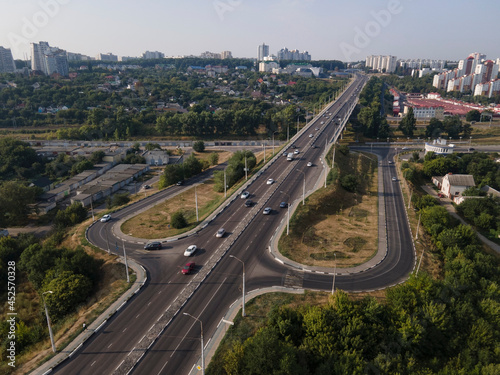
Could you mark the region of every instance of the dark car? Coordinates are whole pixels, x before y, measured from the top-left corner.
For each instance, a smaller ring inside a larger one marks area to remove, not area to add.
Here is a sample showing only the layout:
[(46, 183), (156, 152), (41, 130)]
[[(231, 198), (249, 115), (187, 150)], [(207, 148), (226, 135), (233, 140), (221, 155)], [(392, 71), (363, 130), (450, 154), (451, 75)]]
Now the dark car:
[(279, 208), (286, 208), (288, 207), (288, 203), (286, 202), (281, 202), (279, 206), (281, 207)]
[(186, 275), (191, 274), (195, 267), (195, 263), (193, 262), (189, 262), (183, 267), (181, 272)]
[(144, 248), (146, 250), (157, 250), (162, 249), (162, 245), (161, 242), (155, 241), (156, 242), (151, 242), (145, 245)]
[(253, 206), (253, 202), (252, 200), (249, 200), (245, 201), (245, 206), (247, 207), (251, 207)]

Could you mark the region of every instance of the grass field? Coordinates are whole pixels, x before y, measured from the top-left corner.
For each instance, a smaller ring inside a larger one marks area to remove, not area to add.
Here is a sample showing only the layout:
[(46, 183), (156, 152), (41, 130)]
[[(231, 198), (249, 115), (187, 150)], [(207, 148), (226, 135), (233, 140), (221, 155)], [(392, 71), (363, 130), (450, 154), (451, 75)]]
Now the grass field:
[(311, 195), (307, 200), (305, 206), (299, 205), (291, 220), (290, 235), (283, 234), (279, 242), (279, 249), (282, 254), (295, 261), (304, 264), (314, 266), (333, 267), (336, 259), (338, 267), (349, 267), (364, 263), (376, 254), (378, 246), (378, 230), (377, 161), (361, 154), (351, 152), (346, 157), (337, 152), (336, 165), (340, 170), (340, 175), (353, 174), (357, 175), (359, 185), (356, 193), (347, 192), (336, 183), (321, 189)]

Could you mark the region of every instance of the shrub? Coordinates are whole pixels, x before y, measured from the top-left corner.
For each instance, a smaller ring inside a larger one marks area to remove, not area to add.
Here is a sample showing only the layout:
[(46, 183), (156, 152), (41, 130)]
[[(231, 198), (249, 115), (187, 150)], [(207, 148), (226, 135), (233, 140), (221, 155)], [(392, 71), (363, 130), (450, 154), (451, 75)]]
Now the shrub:
[(187, 226), (187, 222), (185, 218), (183, 213), (181, 211), (177, 211), (172, 215), (171, 222), (172, 227), (176, 229), (180, 229), (185, 227)]

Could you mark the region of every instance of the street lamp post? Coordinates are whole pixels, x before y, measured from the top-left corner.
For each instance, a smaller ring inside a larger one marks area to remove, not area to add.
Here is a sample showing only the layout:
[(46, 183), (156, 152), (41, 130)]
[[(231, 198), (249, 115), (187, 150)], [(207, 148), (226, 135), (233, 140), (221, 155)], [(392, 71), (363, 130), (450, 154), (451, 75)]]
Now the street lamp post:
[(124, 260), (126, 272), (127, 279), (127, 283), (130, 283), (130, 279), (129, 274), (128, 265), (126, 251), (124, 242), (122, 239), (122, 243), (124, 255)]
[(419, 226), (421, 218), (421, 210), (420, 212), (417, 225), (416, 234), (415, 241), (417, 241), (418, 240)]
[(245, 263), (240, 259), (233, 255), (229, 255), (230, 258), (233, 258), (243, 264), (243, 271), (242, 278), (243, 282), (242, 293), (242, 317), (244, 317), (246, 316), (245, 311), (245, 271)]
[(305, 172), (302, 171), (298, 169), (296, 170), (304, 175), (303, 186), (303, 205), (305, 205)]
[[(197, 185), (195, 185), (195, 200), (196, 216), (196, 220), (198, 223), (199, 219), (198, 202), (197, 197)], [(204, 183), (200, 183), (199, 185), (203, 184)]]
[(287, 235), (289, 235), (289, 231), (290, 215), (290, 199), (291, 201), (290, 195), (284, 192), (285, 191), (279, 191), (283, 194), (287, 195), (288, 199), (287, 206)]
[(275, 148), (274, 135), (276, 133), (280, 133), (276, 131), (274, 133), (273, 131), (272, 137), (273, 151), (272, 155), (274, 156), (275, 152)]
[(224, 193), (226, 199), (227, 196), (227, 191), (226, 176), (226, 171), (227, 167), (225, 168), (224, 169)]
[(50, 323), (50, 319), (48, 314), (48, 310), (46, 304), (44, 296), (44, 294), (48, 293), (52, 294), (54, 292), (52, 291), (47, 291), (42, 293), (42, 297), (44, 305), (45, 312), (48, 326), (49, 334), (51, 342), (52, 349), (55, 354), (56, 352), (56, 346), (55, 348), (54, 338), (52, 330)]
[(335, 291), (335, 287), (336, 271), (336, 265), (337, 267), (336, 258), (336, 253), (334, 253), (334, 273), (332, 285), (332, 289), (331, 294), (333, 295)]
[(204, 354), (204, 347), (203, 332), (203, 328), (202, 321), (188, 313), (183, 312), (185, 313), (182, 314), (190, 317), (194, 319), (200, 323), (201, 331), (200, 339), (201, 343), (201, 359), (202, 375), (206, 374), (205, 373)]

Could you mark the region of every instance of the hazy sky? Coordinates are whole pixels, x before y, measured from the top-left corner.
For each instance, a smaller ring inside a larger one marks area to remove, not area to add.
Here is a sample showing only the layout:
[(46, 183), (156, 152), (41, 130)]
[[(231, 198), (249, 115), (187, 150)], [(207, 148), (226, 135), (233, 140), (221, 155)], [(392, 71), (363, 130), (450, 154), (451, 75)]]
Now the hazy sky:
[(500, 1), (496, 0), (277, 0), (33, 0), (4, 0), (1, 5), (0, 22), (0, 46), (11, 48), (15, 59), (29, 56), (29, 43), (43, 41), (68, 51), (90, 55), (111, 52), (120, 56), (139, 56), (146, 50), (163, 52), (166, 56), (197, 55), (207, 50), (212, 52), (231, 51), (234, 57), (257, 57), (257, 46), (265, 41), (273, 54), (283, 47), (310, 52), (313, 60), (336, 59), (347, 61), (364, 60), (368, 54), (390, 54), (402, 58), (427, 58), (457, 60), (465, 57), (472, 52), (482, 52), (492, 59), (500, 57), (500, 44), (498, 40), (498, 19), (500, 15)]

